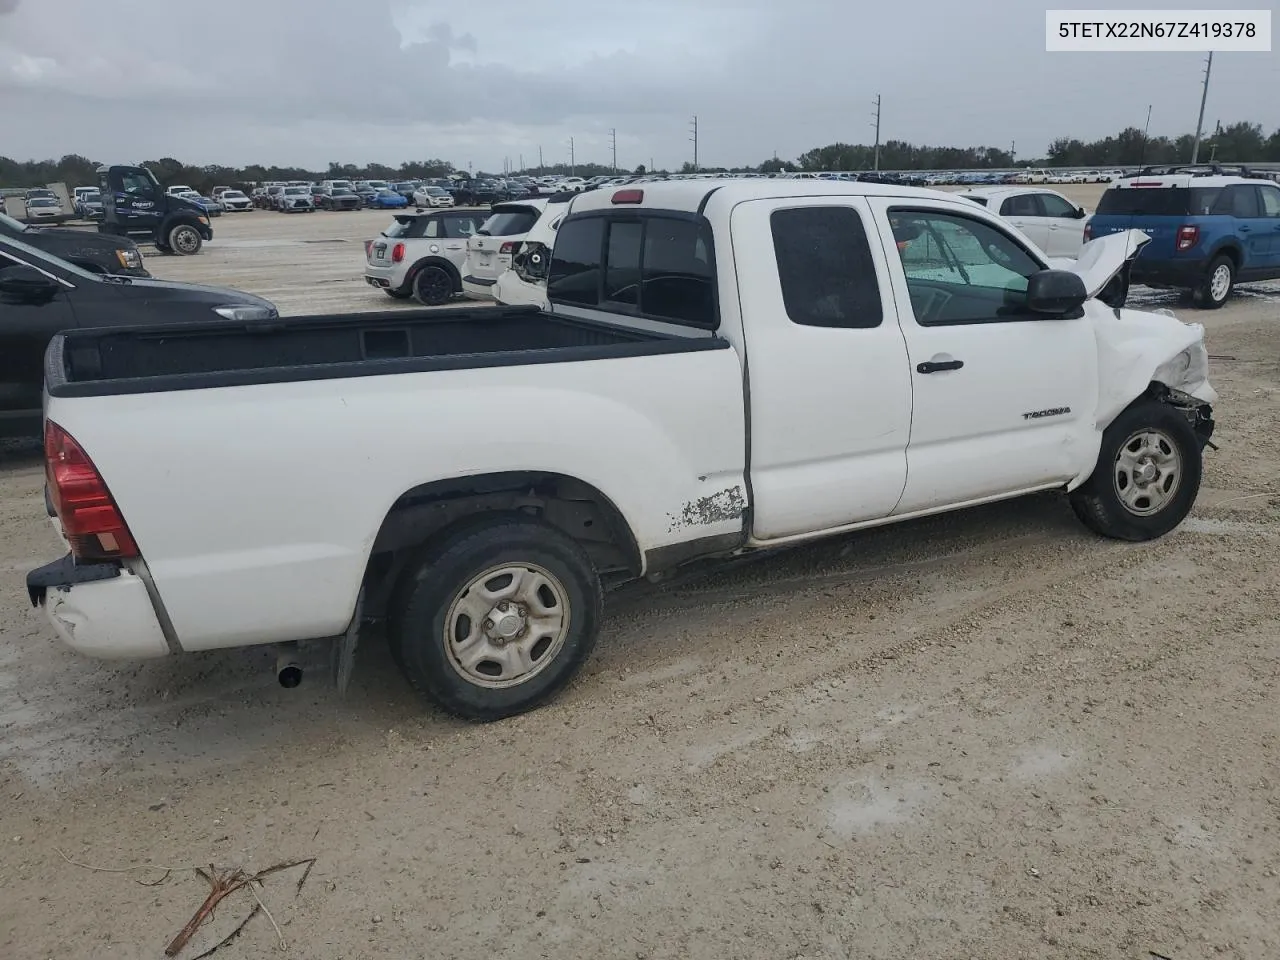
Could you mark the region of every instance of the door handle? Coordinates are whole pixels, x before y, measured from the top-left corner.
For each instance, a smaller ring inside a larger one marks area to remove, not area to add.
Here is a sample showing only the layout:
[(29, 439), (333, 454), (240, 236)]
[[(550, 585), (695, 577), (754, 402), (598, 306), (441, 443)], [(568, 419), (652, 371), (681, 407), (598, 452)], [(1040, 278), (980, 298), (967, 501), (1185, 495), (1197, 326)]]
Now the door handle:
[(1238, 227), (1238, 231), (1242, 233), (1246, 233), (1250, 232), (1251, 228), (1247, 225), (1242, 225)]
[(923, 362), (917, 365), (917, 372), (921, 374), (929, 374), (942, 371), (957, 370), (963, 367), (963, 361), (957, 360), (952, 360), (948, 361), (929, 361)]

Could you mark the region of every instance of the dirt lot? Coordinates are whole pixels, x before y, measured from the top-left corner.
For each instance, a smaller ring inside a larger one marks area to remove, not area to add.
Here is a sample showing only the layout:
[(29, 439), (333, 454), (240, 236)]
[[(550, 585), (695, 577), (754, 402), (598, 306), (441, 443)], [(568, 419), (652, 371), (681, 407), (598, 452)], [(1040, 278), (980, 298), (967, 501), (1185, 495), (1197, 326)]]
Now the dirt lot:
[[(261, 895), (289, 945), (281, 954), (269, 919), (259, 914), (218, 958), (903, 958), (1273, 958), (1280, 955), (1280, 623), (1280, 283), (1255, 287), (1215, 314), (1182, 308), (1171, 296), (1140, 290), (1136, 299), (1207, 324), (1221, 425), (1194, 517), (1172, 536), (1147, 546), (1100, 541), (1082, 530), (1060, 498), (1049, 495), (806, 547), (665, 588), (636, 587), (612, 598), (603, 638), (585, 675), (557, 703), (520, 719), (478, 728), (423, 710), (375, 640), (363, 646), (353, 689), (343, 701), (325, 683), (326, 650), (311, 650), (305, 684), (290, 692), (275, 685), (270, 652), (231, 652), (140, 664), (96, 664), (65, 651), (26, 603), (22, 574), (57, 555), (43, 515), (40, 467), (34, 449), (0, 452), (0, 565), (10, 578), (0, 611), (0, 958), (19, 960), (158, 957), (208, 892), (189, 866), (261, 868), (286, 858), (319, 858), (297, 896), (298, 870), (269, 879)], [(232, 283), (276, 299), (287, 312), (393, 306), (358, 282), (362, 239), (386, 214), (253, 215), (218, 220), (218, 241), (196, 259), (156, 258), (158, 275)], [(213, 945), (256, 905), (244, 890), (226, 900), (183, 957)], [(64, 858), (104, 869), (149, 862), (179, 869), (135, 873), (91, 871)]]

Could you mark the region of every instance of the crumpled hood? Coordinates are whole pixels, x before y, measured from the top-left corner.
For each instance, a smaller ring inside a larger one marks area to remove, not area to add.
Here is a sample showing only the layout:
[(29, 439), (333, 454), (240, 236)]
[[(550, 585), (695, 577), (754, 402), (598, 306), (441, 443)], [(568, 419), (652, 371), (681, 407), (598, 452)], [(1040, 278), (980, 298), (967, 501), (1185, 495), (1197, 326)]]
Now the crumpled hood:
[(1109, 235), (1086, 243), (1082, 248), (1080, 256), (1075, 260), (1057, 260), (1051, 265), (1077, 273), (1083, 278), (1089, 298), (1097, 296), (1107, 284), (1128, 262), (1136, 257), (1142, 246), (1150, 242), (1151, 237), (1141, 230), (1132, 229), (1123, 232)]

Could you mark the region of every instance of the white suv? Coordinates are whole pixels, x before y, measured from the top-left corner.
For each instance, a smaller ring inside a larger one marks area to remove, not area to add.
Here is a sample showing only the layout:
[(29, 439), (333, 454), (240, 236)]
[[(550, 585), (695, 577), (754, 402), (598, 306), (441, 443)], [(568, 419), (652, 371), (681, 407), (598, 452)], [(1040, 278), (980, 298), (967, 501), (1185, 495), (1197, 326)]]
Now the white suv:
[(538, 220), (517, 246), (512, 255), (510, 268), (501, 273), (492, 289), (493, 298), (501, 305), (537, 305), (543, 307), (547, 305), (546, 276), (556, 232), (568, 209), (568, 204), (573, 198), (573, 194), (559, 194), (549, 198)]
[(510, 268), (513, 252), (536, 223), (551, 199), (539, 197), (494, 204), (490, 209), (490, 215), (477, 232), (468, 239), (466, 259), (463, 270), (462, 289), (468, 296), (483, 299), (493, 299), (493, 286), (501, 275)]
[(366, 241), (365, 279), (368, 284), (379, 288), (394, 299), (416, 298), (423, 305), (436, 306), (444, 304), (461, 291), (462, 268), (467, 253), (465, 241), (479, 229), (482, 215), (477, 212), (398, 212), (392, 224), (375, 239)]

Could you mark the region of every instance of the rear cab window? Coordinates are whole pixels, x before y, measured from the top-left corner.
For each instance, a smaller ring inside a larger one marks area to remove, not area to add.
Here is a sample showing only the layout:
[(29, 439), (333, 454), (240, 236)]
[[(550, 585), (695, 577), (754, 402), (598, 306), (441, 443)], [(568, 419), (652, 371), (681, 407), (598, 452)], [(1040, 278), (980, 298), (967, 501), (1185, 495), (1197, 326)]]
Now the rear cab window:
[(805, 207), (775, 210), (770, 217), (774, 248), (785, 309), (791, 322), (805, 326), (848, 328), (877, 328), (883, 320), (882, 301), (866, 230), (857, 211), (847, 206)]
[(629, 213), (623, 216), (591, 215), (566, 219), (558, 229), (549, 272), (548, 295), (552, 302), (709, 329), (718, 327), (712, 246), (709, 228), (702, 219), (672, 213)]

